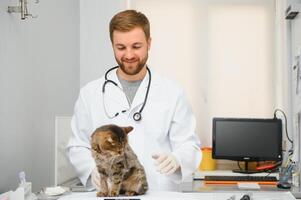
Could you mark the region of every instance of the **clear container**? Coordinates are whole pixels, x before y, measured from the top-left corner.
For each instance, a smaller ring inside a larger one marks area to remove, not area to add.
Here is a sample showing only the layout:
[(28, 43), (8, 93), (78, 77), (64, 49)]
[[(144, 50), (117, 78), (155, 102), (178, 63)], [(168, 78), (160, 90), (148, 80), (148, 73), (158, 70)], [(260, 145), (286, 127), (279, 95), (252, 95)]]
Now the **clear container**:
[(279, 173), (279, 182), (280, 184), (287, 183), (292, 184), (292, 169), (291, 171), (290, 167), (281, 167)]

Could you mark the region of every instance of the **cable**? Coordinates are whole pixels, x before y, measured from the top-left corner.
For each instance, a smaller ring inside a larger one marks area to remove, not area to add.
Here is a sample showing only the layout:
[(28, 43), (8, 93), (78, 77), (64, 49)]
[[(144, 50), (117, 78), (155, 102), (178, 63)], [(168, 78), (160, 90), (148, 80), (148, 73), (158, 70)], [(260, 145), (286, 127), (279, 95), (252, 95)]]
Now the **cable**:
[(282, 164), (282, 160), (280, 161), (275, 163), (273, 167), (274, 168), (267, 169), (262, 171), (269, 173), (268, 174), (268, 175), (265, 176), (269, 176), (271, 173), (276, 172), (278, 171)]
[(264, 177), (266, 177), (270, 176), (273, 171), (271, 170), (267, 170), (266, 173), (267, 171), (267, 175)]
[(277, 118), (276, 113), (277, 115), (277, 111), (281, 112), (283, 115), (285, 119), (285, 128), (286, 136), (288, 140), (292, 145), (292, 147), (289, 151), (290, 154), (294, 153), (293, 152), (294, 147), (293, 149), (294, 145), (293, 144), (293, 140), (289, 138), (288, 132), (287, 129), (287, 118), (285, 112), (280, 109), (275, 109), (274, 113), (274, 117), (275, 119)]
[(240, 165), (240, 161), (237, 161), (237, 163), (239, 170), (243, 170), (242, 169)]

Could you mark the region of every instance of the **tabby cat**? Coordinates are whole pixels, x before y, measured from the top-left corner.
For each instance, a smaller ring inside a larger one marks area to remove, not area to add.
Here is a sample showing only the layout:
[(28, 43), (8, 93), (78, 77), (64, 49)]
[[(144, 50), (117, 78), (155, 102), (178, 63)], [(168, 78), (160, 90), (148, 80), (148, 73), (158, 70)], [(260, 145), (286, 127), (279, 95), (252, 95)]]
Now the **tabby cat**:
[(128, 143), (127, 136), (128, 133), (133, 130), (133, 127), (121, 127), (111, 124), (109, 125), (102, 126), (95, 130), (91, 137), (92, 155), (95, 160), (98, 171), (100, 175), (100, 190), (97, 194), (98, 197), (113, 196), (118, 196), (119, 194), (123, 194), (128, 196), (139, 195), (146, 193), (148, 186), (145, 173), (144, 167), (140, 163), (136, 155), (129, 145)]

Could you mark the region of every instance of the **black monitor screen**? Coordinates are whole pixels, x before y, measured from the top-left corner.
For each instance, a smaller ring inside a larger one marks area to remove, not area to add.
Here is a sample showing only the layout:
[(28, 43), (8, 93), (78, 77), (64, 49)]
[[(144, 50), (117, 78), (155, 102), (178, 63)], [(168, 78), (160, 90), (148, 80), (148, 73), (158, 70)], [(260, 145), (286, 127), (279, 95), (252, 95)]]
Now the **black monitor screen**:
[(236, 118), (213, 118), (213, 158), (220, 159), (226, 159), (240, 161), (280, 161), (282, 158), (282, 123), (280, 119), (258, 119)]

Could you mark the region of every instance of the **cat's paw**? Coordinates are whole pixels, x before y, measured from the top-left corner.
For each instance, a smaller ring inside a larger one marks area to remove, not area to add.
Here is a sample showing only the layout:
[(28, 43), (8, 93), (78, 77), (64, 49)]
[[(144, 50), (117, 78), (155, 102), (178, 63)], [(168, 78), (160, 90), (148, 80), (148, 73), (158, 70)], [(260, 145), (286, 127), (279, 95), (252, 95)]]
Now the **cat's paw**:
[(116, 191), (110, 191), (108, 196), (113, 197), (115, 197), (119, 195), (120, 194)]
[(145, 194), (148, 189), (148, 185), (146, 181), (145, 182), (141, 182), (139, 183), (137, 188), (136, 189), (136, 193), (140, 195)]
[(136, 192), (132, 191), (126, 191), (125, 194), (127, 196), (132, 196), (136, 195)]
[(98, 193), (97, 191), (97, 197), (107, 197), (108, 195), (108, 193), (103, 192), (99, 191)]

